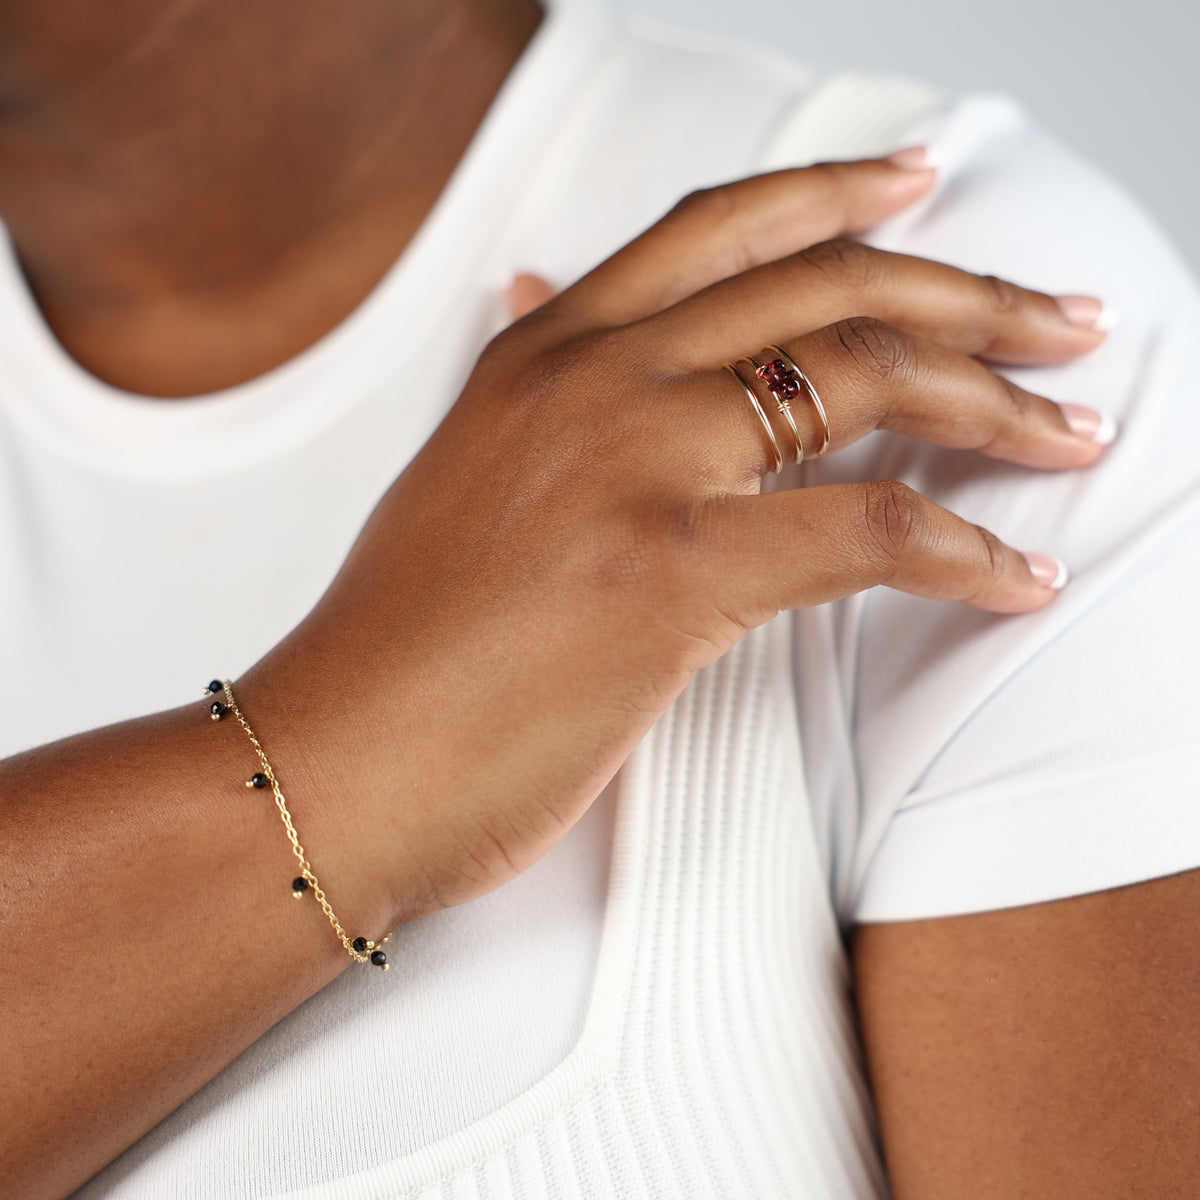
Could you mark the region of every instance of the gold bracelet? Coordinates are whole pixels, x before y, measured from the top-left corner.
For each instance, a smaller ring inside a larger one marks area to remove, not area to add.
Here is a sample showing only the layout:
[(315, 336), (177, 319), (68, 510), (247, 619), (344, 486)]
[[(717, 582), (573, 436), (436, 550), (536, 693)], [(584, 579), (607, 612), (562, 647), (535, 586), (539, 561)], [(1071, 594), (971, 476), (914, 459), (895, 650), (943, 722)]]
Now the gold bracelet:
[(292, 893), (295, 898), (302, 898), (310, 888), (342, 944), (353, 959), (361, 964), (369, 962), (387, 971), (389, 967), (386, 954), (380, 947), (390, 939), (390, 932), (377, 943), (362, 937), (351, 939), (338, 920), (307, 859), (298, 838), (279, 783), (261, 745), (235, 700), (230, 682), (213, 679), (204, 691), (206, 695), (224, 694), (224, 701), (214, 700), (209, 709), (211, 720), (219, 721), (228, 713), (232, 713), (249, 738), (262, 769), (245, 782), (246, 788), (261, 789), (270, 787), (294, 853), (300, 865), (301, 874), (292, 881)]

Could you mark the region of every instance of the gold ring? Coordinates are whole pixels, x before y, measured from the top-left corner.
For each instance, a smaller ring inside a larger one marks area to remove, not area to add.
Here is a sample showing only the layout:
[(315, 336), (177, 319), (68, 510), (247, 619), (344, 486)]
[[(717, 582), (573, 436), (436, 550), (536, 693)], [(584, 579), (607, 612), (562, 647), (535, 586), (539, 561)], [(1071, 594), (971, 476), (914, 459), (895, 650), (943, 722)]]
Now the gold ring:
[(774, 462), (772, 473), (777, 473), (782, 470), (784, 463), (783, 456), (769, 419), (753, 389), (738, 369), (735, 363), (725, 363), (725, 369), (729, 370), (742, 387), (765, 431), (773, 452)]

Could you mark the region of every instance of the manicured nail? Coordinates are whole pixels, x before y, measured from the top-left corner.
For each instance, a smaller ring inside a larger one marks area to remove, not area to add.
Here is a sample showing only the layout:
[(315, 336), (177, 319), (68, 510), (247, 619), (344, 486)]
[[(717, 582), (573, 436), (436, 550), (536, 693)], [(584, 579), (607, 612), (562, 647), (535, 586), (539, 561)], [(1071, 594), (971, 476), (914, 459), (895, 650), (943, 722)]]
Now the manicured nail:
[(1052, 556), (1040, 553), (1023, 553), (1032, 574), (1039, 583), (1056, 591), (1061, 590), (1068, 581), (1069, 573), (1065, 564), (1060, 560)]
[(1095, 297), (1077, 295), (1057, 296), (1056, 301), (1060, 310), (1070, 323), (1096, 332), (1107, 332), (1116, 327), (1120, 316), (1116, 308)]
[(1073, 434), (1102, 446), (1109, 446), (1115, 441), (1118, 431), (1117, 423), (1111, 415), (1085, 406), (1071, 403), (1062, 403), (1059, 407)]
[(915, 146), (902, 149), (887, 156), (884, 161), (903, 170), (914, 171), (922, 171), (935, 168), (939, 165), (936, 152), (925, 146)]

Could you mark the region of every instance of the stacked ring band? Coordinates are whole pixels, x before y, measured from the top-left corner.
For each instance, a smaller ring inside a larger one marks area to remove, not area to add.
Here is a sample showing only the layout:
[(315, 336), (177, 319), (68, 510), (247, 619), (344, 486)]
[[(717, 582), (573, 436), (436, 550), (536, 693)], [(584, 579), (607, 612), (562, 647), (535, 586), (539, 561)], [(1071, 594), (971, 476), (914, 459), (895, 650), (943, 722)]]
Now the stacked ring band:
[[(774, 456), (774, 465), (771, 472), (777, 473), (783, 469), (784, 461), (780, 447), (769, 419), (752, 387), (739, 370), (736, 363), (725, 363), (725, 369), (729, 370), (742, 387), (764, 429)], [(739, 358), (737, 362), (743, 361)]]
[(791, 367), (791, 372), (803, 387), (816, 413), (822, 428), (822, 440), (820, 446), (812, 457), (819, 458), (828, 451), (831, 439), (830, 427), (826, 411), (820, 397), (811, 381), (789, 353), (778, 345), (770, 345), (766, 348)]
[(794, 441), (794, 464), (799, 465), (805, 460), (806, 452), (802, 436), (791, 409), (791, 401), (803, 393), (812, 406), (821, 428), (821, 444), (812, 458), (822, 457), (831, 445), (831, 432), (826, 410), (813, 384), (793, 357), (779, 345), (771, 344), (766, 349), (774, 357), (764, 362), (753, 356), (746, 355), (724, 365), (740, 384), (766, 433), (773, 458), (772, 473), (780, 473), (784, 464), (784, 455), (772, 424), (752, 385), (738, 368), (738, 364), (746, 362), (753, 368), (755, 376), (765, 383)]
[[(805, 449), (802, 438), (790, 407), (791, 396), (772, 388), (772, 394), (775, 398), (778, 410), (786, 422), (793, 436), (796, 445), (794, 464), (801, 465), (805, 458)], [(755, 374), (760, 378), (765, 378), (763, 373), (767, 368), (756, 358), (752, 356), (746, 356), (746, 361), (750, 362), (755, 369)]]

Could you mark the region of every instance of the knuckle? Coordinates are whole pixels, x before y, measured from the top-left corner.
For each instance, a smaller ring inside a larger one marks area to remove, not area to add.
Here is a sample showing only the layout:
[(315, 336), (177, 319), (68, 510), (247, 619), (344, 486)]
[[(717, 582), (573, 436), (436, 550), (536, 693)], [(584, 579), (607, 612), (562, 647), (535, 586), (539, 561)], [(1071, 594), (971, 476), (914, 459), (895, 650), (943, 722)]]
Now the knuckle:
[(841, 285), (856, 289), (866, 288), (876, 277), (880, 268), (880, 259), (878, 253), (866, 245), (848, 238), (835, 238), (814, 245), (799, 253), (799, 260), (805, 265), (833, 278)]
[(1010, 414), (1018, 418), (1023, 418), (1030, 412), (1032, 395), (1003, 376), (995, 375)]
[(598, 378), (613, 383), (625, 373), (627, 354), (619, 331), (606, 329), (592, 332), (529, 356), (516, 372), (511, 390), (512, 397), (527, 406), (539, 408), (561, 404), (570, 397), (594, 391)]
[(1005, 546), (992, 532), (980, 526), (973, 526), (980, 540), (982, 552), (981, 563), (989, 584), (996, 585), (1003, 581), (1007, 574), (1008, 561)]
[[(734, 183), (696, 190), (683, 197), (674, 207), (672, 215), (698, 225), (704, 242), (703, 256), (706, 268), (723, 278), (743, 273), (758, 261), (747, 238), (747, 222), (739, 217), (739, 211), (745, 208), (738, 185)], [(669, 292), (672, 301), (689, 293), (686, 281), (692, 277), (686, 273), (681, 281), (682, 290)]]
[(612, 514), (601, 536), (601, 544), (587, 555), (593, 582), (603, 588), (649, 588), (662, 600), (691, 594), (691, 580), (702, 557), (702, 548), (709, 536), (712, 521), (709, 509), (703, 502), (666, 496), (623, 507)]
[(735, 189), (730, 185), (719, 185), (710, 187), (696, 189), (686, 194), (676, 203), (671, 211), (672, 216), (718, 224), (729, 218), (737, 208), (737, 199)]
[(985, 303), (993, 314), (1001, 316), (1013, 313), (1021, 307), (1023, 299), (1022, 290), (1010, 282), (994, 275), (976, 276), (983, 296)]
[[(646, 386), (646, 368), (640, 368), (632, 347), (620, 330), (601, 330), (524, 356), (491, 379), (482, 376), (473, 396), (471, 437), (489, 430), (490, 455), (514, 454), (526, 463), (536, 459), (537, 486), (530, 489), (551, 492), (569, 476), (602, 472), (628, 457), (630, 444), (638, 444), (653, 413), (649, 406), (618, 403), (635, 386)], [(598, 397), (605, 397), (607, 419), (598, 419)]]
[(855, 317), (839, 322), (835, 327), (838, 341), (858, 371), (872, 380), (888, 380), (909, 375), (914, 370), (912, 346), (908, 339), (896, 329), (877, 319), (868, 317)]
[(893, 566), (925, 540), (924, 506), (921, 497), (908, 485), (893, 480), (871, 482), (865, 486), (863, 516), (867, 537), (872, 548), (879, 553), (885, 563)]
[(857, 163), (840, 160), (821, 160), (802, 170), (831, 184), (838, 187), (845, 187), (851, 185), (855, 180)]
[(655, 549), (653, 558), (659, 568), (670, 581), (690, 576), (710, 536), (713, 521), (711, 506), (702, 501), (683, 497), (673, 497), (655, 502), (644, 509), (642, 522), (651, 544)]
[(840, 204), (844, 196), (854, 186), (856, 173), (853, 163), (832, 160), (816, 162), (806, 167), (794, 168), (799, 178), (804, 180), (807, 201), (825, 204)]
[(493, 336), (486, 344), (477, 359), (473, 375), (486, 377), (489, 381), (495, 378), (506, 378), (518, 373), (530, 355), (521, 331), (510, 325)]

